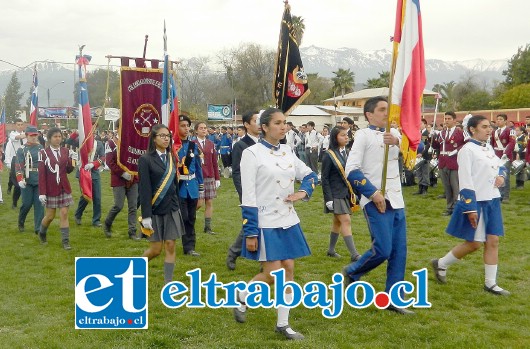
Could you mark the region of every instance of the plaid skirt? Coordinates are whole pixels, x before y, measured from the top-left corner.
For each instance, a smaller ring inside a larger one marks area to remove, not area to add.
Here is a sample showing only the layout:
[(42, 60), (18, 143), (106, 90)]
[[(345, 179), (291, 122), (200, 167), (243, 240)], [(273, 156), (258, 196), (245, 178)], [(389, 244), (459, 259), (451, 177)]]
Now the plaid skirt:
[(216, 198), (215, 178), (204, 178), (204, 193), (200, 193), (200, 199), (208, 199), (208, 200)]
[(47, 196), (46, 208), (57, 208), (66, 207), (71, 205), (74, 203), (73, 198), (71, 194), (65, 193), (64, 192), (58, 196)]

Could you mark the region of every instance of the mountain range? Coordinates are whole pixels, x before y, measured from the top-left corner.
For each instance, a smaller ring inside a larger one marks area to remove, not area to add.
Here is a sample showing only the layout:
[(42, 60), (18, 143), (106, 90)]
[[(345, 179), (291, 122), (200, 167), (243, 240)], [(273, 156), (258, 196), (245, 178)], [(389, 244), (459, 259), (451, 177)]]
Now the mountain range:
[[(389, 50), (362, 51), (352, 48), (328, 49), (314, 46), (299, 48), (306, 73), (317, 73), (322, 77), (330, 78), (336, 76), (332, 73), (340, 68), (349, 69), (355, 73), (356, 90), (363, 88), (363, 84), (368, 79), (378, 77), (380, 72), (389, 71), (392, 54)], [(487, 60), (481, 59), (458, 61), (448, 61), (427, 58), (425, 62), (427, 81), (427, 88), (432, 88), (435, 84), (453, 81), (457, 82), (466, 76), (472, 75), (487, 87), (491, 87), (493, 82), (505, 80), (501, 72), (507, 68), (508, 59)], [(67, 65), (51, 62), (42, 62), (37, 64), (39, 83), (39, 106), (48, 106), (47, 93), (48, 87), (50, 90), (50, 106), (69, 105), (73, 104), (74, 76), (73, 64)], [(24, 94), (21, 103), (25, 104), (28, 97), (32, 81), (33, 67), (19, 70), (17, 76)], [(0, 71), (0, 95), (4, 94), (14, 70)]]

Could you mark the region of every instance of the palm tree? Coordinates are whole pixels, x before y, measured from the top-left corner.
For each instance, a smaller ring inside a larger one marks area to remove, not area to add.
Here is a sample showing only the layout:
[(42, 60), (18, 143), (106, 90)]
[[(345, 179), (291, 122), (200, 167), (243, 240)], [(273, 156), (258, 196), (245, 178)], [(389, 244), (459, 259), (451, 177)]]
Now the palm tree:
[(451, 110), (453, 111), (457, 110), (458, 104), (455, 93), (456, 82), (454, 81), (434, 85), (433, 90), (441, 94), (443, 103), (447, 110)]
[(390, 73), (389, 71), (386, 71), (379, 73), (379, 77), (377, 78), (368, 79), (364, 86), (367, 88), (372, 88), (389, 87), (390, 79)]
[(339, 68), (337, 71), (331, 72), (336, 75), (332, 80), (334, 84), (333, 88), (335, 92), (340, 91), (343, 97), (345, 93), (353, 91), (353, 87), (355, 83), (355, 73), (348, 69)]
[(301, 46), (302, 40), (304, 34), (305, 28), (304, 19), (300, 16), (292, 16), (293, 34), (298, 44), (298, 46)]

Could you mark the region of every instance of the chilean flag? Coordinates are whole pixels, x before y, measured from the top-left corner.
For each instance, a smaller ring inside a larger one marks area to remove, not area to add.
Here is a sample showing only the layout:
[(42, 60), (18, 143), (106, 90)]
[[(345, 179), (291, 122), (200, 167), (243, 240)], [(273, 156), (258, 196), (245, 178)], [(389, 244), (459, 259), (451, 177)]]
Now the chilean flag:
[(402, 129), (403, 135), (401, 148), (404, 156), (404, 162), (407, 167), (413, 167), (416, 156), (416, 152), (421, 139), (420, 129), (421, 119), (421, 106), (423, 93), (426, 83), (422, 34), (422, 24), (419, 0), (398, 0), (395, 30), (393, 40), (393, 59), (392, 63), (393, 69), (392, 90), (389, 120), (396, 120)]
[(31, 98), (30, 113), (30, 124), (36, 127), (37, 127), (37, 123), (38, 101), (38, 80), (36, 66), (35, 64), (33, 75), (32, 90)]
[(173, 134), (173, 151), (175, 158), (177, 155), (179, 150), (182, 145), (182, 141), (180, 139), (178, 130), (179, 128), (179, 119), (178, 100), (174, 76), (169, 69), (169, 59), (167, 51), (167, 41), (165, 21), (164, 22), (164, 64), (162, 84), (162, 100), (161, 104), (162, 124), (166, 125), (171, 133)]
[(79, 110), (78, 123), (79, 145), (79, 159), (80, 163), (79, 174), (80, 186), (82, 194), (87, 200), (92, 200), (92, 188), (91, 171), (84, 170), (84, 166), (90, 162), (93, 155), (94, 145), (94, 141), (91, 118), (91, 114), (89, 102), (86, 75), (86, 67), (89, 63), (92, 56), (84, 55), (76, 57), (76, 62), (79, 67)]

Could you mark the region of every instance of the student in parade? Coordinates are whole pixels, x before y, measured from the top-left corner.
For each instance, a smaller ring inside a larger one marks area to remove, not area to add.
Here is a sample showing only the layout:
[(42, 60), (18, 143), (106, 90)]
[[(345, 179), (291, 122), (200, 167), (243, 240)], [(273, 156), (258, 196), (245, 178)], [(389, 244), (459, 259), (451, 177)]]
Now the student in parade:
[(18, 204), (18, 201), (21, 195), (21, 189), (18, 184), (16, 177), (15, 161), (18, 149), (24, 144), (26, 143), (26, 135), (24, 131), (24, 123), (19, 117), (15, 121), (15, 130), (11, 131), (8, 138), (5, 149), (5, 164), (9, 170), (9, 176), (7, 193), (10, 194), (13, 192), (12, 203), (12, 209), (16, 208)]
[(106, 164), (110, 170), (111, 177), (110, 182), (112, 189), (114, 199), (114, 203), (103, 223), (103, 231), (106, 237), (110, 238), (112, 235), (112, 224), (119, 213), (123, 208), (125, 201), (127, 197), (127, 205), (128, 237), (136, 241), (141, 239), (136, 234), (137, 214), (138, 188), (138, 176), (130, 172), (124, 170), (118, 163), (118, 146), (119, 140), (117, 134), (111, 139), (109, 139), (106, 145)]
[(205, 221), (204, 226), (204, 233), (212, 235), (217, 235), (212, 229), (213, 203), (213, 199), (217, 197), (217, 191), (221, 185), (218, 167), (218, 155), (214, 143), (207, 139), (208, 128), (205, 122), (197, 122), (194, 127), (197, 138), (193, 142), (198, 146), (202, 168), (204, 187), (204, 191), (200, 192), (199, 205), (200, 206), (204, 205), (204, 217)]
[[(362, 194), (360, 204), (364, 211), (372, 241), (372, 246), (355, 262), (342, 269), (345, 284), (360, 280), (362, 276), (387, 261), (387, 272), (385, 292), (389, 292), (394, 284), (404, 280), (407, 253), (406, 230), (406, 221), (398, 162), (400, 150), (401, 136), (398, 130), (394, 128), (386, 130), (388, 114), (388, 103), (384, 97), (372, 97), (364, 104), (364, 114), (369, 123), (369, 127), (357, 131), (346, 164), (346, 172), (351, 186)], [(382, 181), (382, 172), (384, 161), (385, 145), (389, 145), (385, 193), (381, 193)], [(410, 310), (396, 307), (391, 304), (386, 309), (404, 315), (415, 314)]]
[[(258, 119), (259, 119), (259, 115), (258, 111), (252, 111), (242, 114), (242, 120), (246, 131), (246, 135), (241, 140), (234, 144), (232, 155), (232, 166), (233, 170), (232, 177), (234, 185), (238, 194), (240, 204), (242, 199), (241, 176), (241, 164), (242, 154), (245, 149), (257, 143), (259, 139), (260, 127)], [(236, 266), (236, 259), (241, 256), (242, 246), (244, 235), (244, 230), (241, 229), (233, 244), (230, 246), (226, 260), (227, 269), (235, 270)]]
[(18, 149), (15, 162), (16, 176), (18, 184), (21, 189), (22, 205), (20, 209), (18, 220), (18, 228), (20, 232), (24, 232), (25, 228), (25, 220), (32, 206), (34, 210), (34, 232), (38, 234), (42, 220), (44, 216), (44, 208), (39, 200), (39, 177), (38, 172), (40, 160), (39, 152), (44, 148), (38, 141), (38, 129), (34, 126), (28, 126), (25, 132), (27, 141), (22, 147)]
[(331, 229), (327, 256), (335, 258), (342, 257), (334, 250), (340, 234), (342, 236), (350, 254), (350, 258), (352, 262), (358, 260), (360, 256), (355, 246), (351, 229), (351, 218), (352, 208), (357, 207), (356, 202), (356, 198), (352, 188), (346, 177), (345, 168), (347, 157), (346, 149), (345, 148), (349, 141), (346, 127), (338, 126), (332, 129), (329, 141), (329, 149), (323, 154), (322, 163), (322, 170), (321, 181), (325, 205), (324, 209), (324, 213), (333, 213), (333, 219)]
[(493, 148), (488, 142), (492, 133), (492, 128), (489, 121), (483, 116), (477, 115), (469, 119), (467, 128), (472, 138), (462, 147), (458, 154), (460, 198), (446, 230), (448, 234), (466, 241), (456, 246), (443, 257), (439, 259), (433, 259), (431, 263), (437, 280), (441, 283), (446, 283), (447, 268), (469, 254), (478, 250), (483, 243), (484, 246), (485, 285), (484, 290), (493, 294), (506, 296), (510, 293), (497, 285), (498, 253), (499, 237), (504, 235), (503, 220), (501, 210), (499, 188), (505, 185), (505, 178), (508, 174), (504, 160), (496, 156)]
[(510, 176), (511, 164), (513, 160), (513, 151), (515, 147), (515, 131), (511, 128), (507, 126), (507, 114), (498, 114), (496, 120), (497, 129), (493, 131), (490, 139), (490, 143), (494, 150), (497, 157), (505, 161), (505, 167), (507, 171), (507, 175), (505, 179), (505, 185), (499, 188), (501, 195), (501, 202), (509, 202), (510, 192)]
[(144, 233), (152, 233), (147, 238), (150, 242), (149, 247), (142, 255), (150, 260), (158, 256), (164, 248), (165, 253), (164, 264), (164, 280), (166, 284), (172, 281), (175, 262), (175, 242), (184, 232), (178, 197), (178, 181), (176, 160), (171, 152), (172, 146), (171, 133), (165, 125), (157, 124), (151, 130), (147, 153), (139, 158), (138, 168), (142, 222)]
[[(310, 250), (300, 226), (300, 221), (292, 204), (299, 200), (308, 200), (311, 195), (318, 180), (316, 174), (292, 153), (291, 149), (286, 144), (280, 144), (286, 133), (286, 117), (280, 109), (270, 108), (261, 113), (260, 122), (263, 138), (260, 142), (244, 150), (241, 161), (241, 171), (243, 228), (245, 237), (242, 253), (243, 257), (261, 262), (263, 270), (249, 282), (258, 281), (273, 284), (274, 278), (270, 273), (281, 268), (285, 269), (285, 281), (294, 281), (294, 259), (310, 255)], [(303, 335), (293, 330), (289, 324), (289, 308), (279, 306), (276, 330), (288, 339), (295, 340), (304, 339)], [(241, 306), (233, 309), (236, 322), (246, 322), (246, 302), (247, 291), (242, 291), (238, 296)], [(289, 288), (284, 295), (287, 304), (292, 301), (292, 295)], [(293, 185), (297, 179), (302, 181), (300, 188), (296, 192)]]
[(42, 205), (46, 207), (45, 215), (41, 223), (39, 231), (39, 236), (40, 240), (43, 245), (47, 244), (47, 231), (49, 226), (55, 217), (57, 208), (60, 212), (60, 229), (63, 249), (67, 250), (71, 249), (69, 237), (69, 225), (68, 214), (69, 206), (73, 204), (72, 191), (67, 175), (74, 170), (72, 160), (77, 161), (77, 153), (60, 146), (63, 137), (60, 128), (54, 127), (49, 129), (47, 133), (48, 147), (40, 151), (39, 176), (39, 199)]
[(197, 144), (188, 139), (191, 125), (191, 119), (186, 115), (179, 115), (179, 136), (182, 141), (182, 146), (178, 152), (179, 161), (178, 170), (180, 175), (179, 184), (179, 192), (180, 206), (182, 214), (185, 231), (182, 236), (183, 254), (197, 257), (201, 255), (195, 251), (196, 243), (196, 236), (195, 227), (197, 204), (202, 191), (204, 191), (203, 176), (200, 154)]

